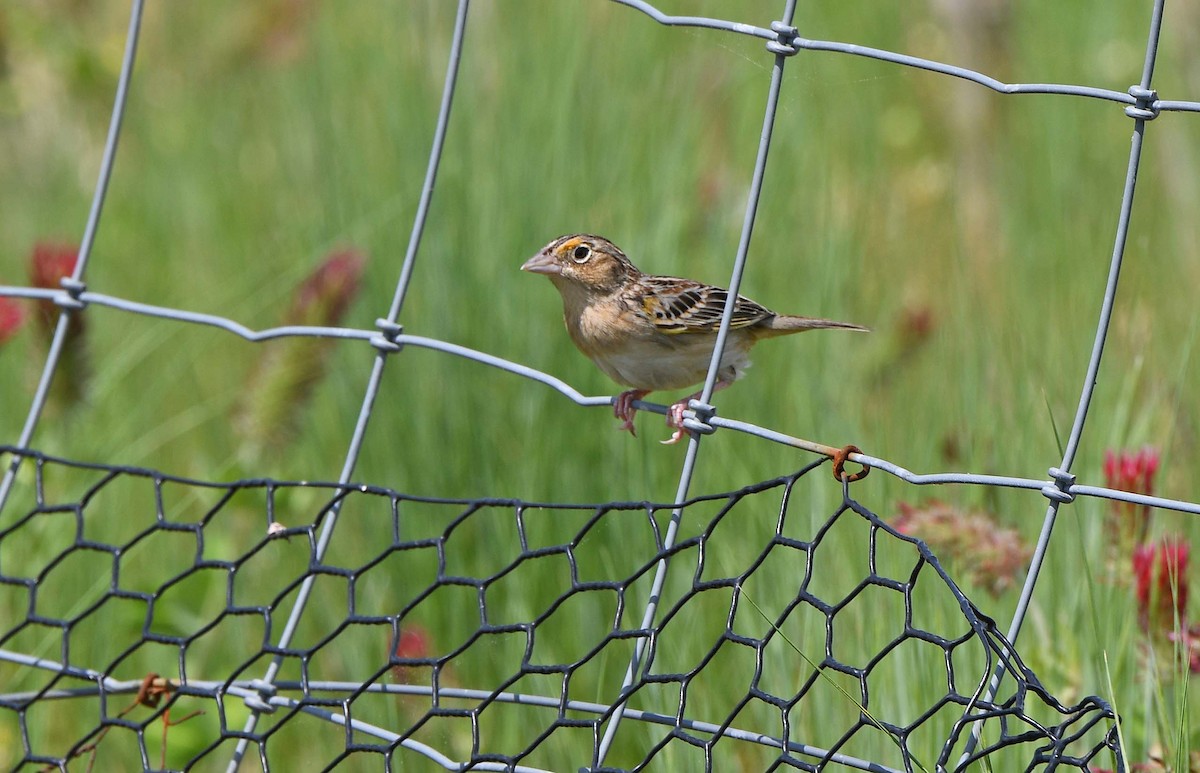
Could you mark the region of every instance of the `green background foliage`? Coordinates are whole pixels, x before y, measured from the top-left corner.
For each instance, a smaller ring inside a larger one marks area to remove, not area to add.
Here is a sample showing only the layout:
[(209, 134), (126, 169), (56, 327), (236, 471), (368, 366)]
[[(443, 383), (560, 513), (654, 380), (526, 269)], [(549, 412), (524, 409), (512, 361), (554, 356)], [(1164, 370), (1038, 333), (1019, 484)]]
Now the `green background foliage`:
[[(1048, 96), (1004, 96), (936, 74), (843, 55), (802, 52), (788, 61), (769, 167), (742, 292), (779, 311), (833, 317), (872, 326), (870, 337), (822, 332), (763, 344), (746, 379), (715, 398), (720, 413), (830, 445), (852, 444), (917, 472), (951, 470), (1044, 477), (1073, 418), (1107, 274), (1133, 122), (1112, 102)], [(278, 324), (293, 289), (329, 251), (350, 245), (369, 256), (362, 292), (344, 324), (368, 329), (390, 304), (412, 224), (440, 97), (455, 7), (449, 1), (149, 4), (112, 185), (86, 279), (90, 289), (148, 303), (222, 315), (256, 329)], [(542, 369), (593, 395), (617, 389), (569, 344), (550, 283), (517, 270), (522, 261), (559, 233), (588, 230), (613, 238), (643, 270), (727, 284), (739, 236), (772, 63), (760, 40), (707, 30), (669, 29), (614, 3), (476, 0), (436, 193), (401, 320), (406, 332), (443, 339)], [(415, 495), (577, 502), (672, 499), (684, 449), (661, 447), (660, 418), (642, 414), (637, 439), (620, 432), (606, 408), (582, 409), (543, 386), (473, 363), (411, 347), (390, 359), (354, 478)], [(93, 375), (87, 403), (41, 424), (32, 445), (49, 453), (223, 481), (246, 477), (334, 480), (341, 467), (375, 351), (365, 343), (340, 343), (287, 451), (245, 460), (229, 417), (264, 345), (205, 328), (93, 308), (87, 311)], [(1197, 120), (1175, 113), (1150, 123), (1118, 303), (1077, 471), (1084, 482), (1100, 483), (1103, 450), (1153, 444), (1163, 452), (1160, 493), (1194, 499), (1200, 418), (1195, 408), (1197, 307)], [(31, 245), (42, 239), (79, 240), (97, 173), (127, 21), (125, 3), (0, 3), (0, 283), (23, 284)], [(1080, 501), (1065, 507), (1020, 645), (1047, 687), (1066, 700), (1097, 693), (1117, 705), (1133, 762), (1160, 748), (1180, 770), (1194, 741), (1185, 675), (1147, 678), (1125, 555), (1111, 556), (1102, 501)], [(858, 1), (800, 5), (795, 23), (804, 37), (853, 42), (978, 68), (1006, 82), (1072, 82), (1123, 91), (1140, 78), (1149, 3), (1013, 4), (980, 33), (929, 7)], [(878, 472), (854, 488), (857, 498), (887, 518), (899, 503), (940, 499), (991, 512), (1033, 542), (1047, 503), (1038, 493), (955, 487), (919, 491)], [(703, 441), (693, 494), (721, 492), (800, 469), (811, 456), (726, 431)], [(28, 330), (0, 350), (0, 440), (16, 441), (44, 352)], [(1196, 98), (1195, 9), (1169, 7), (1155, 84), (1164, 98)], [(663, 1), (663, 10), (769, 24), (783, 4), (774, 0)], [(840, 491), (823, 470), (800, 483), (795, 496), (814, 526), (835, 511)], [(422, 623), (450, 639), (472, 625), (449, 595)], [(897, 674), (894, 702), (940, 693), (914, 670)], [(992, 598), (965, 587), (986, 614), (1004, 622), (1013, 614), (1016, 591)], [(338, 536), (351, 556), (391, 533), (380, 523)], [(64, 573), (62, 594), (107, 587), (94, 566)], [(254, 543), (263, 524), (229, 519), (229, 550)], [(203, 747), (200, 723), (173, 728), (172, 754)], [(500, 529), (464, 553), (479, 559), (516, 544)], [(347, 674), (363, 678), (349, 651), (386, 651), (386, 636), (340, 649)], [(1186, 516), (1158, 513), (1153, 533), (1195, 533)], [(617, 528), (600, 554), (617, 563), (628, 548)], [(509, 593), (494, 603), (514, 615), (539, 605)], [(74, 737), (68, 721), (45, 718), (45, 738)], [(495, 679), (484, 656), (462, 682)], [(0, 725), (0, 748), (19, 749), (12, 723)], [(314, 631), (339, 617), (332, 604), (315, 611)], [(56, 656), (55, 634), (25, 646)], [(218, 650), (195, 669), (228, 670)], [(741, 516), (773, 524), (773, 505)], [(444, 529), (447, 515), (431, 511), (423, 528)], [(5, 619), (25, 614), (19, 601), (0, 606)], [(555, 569), (528, 585), (565, 581)], [(848, 623), (870, 631), (870, 609)], [(449, 728), (446, 744), (462, 744), (462, 728)], [(635, 760), (636, 738), (614, 764)], [(580, 646), (563, 626), (564, 652)], [(321, 741), (340, 749), (340, 730)]]

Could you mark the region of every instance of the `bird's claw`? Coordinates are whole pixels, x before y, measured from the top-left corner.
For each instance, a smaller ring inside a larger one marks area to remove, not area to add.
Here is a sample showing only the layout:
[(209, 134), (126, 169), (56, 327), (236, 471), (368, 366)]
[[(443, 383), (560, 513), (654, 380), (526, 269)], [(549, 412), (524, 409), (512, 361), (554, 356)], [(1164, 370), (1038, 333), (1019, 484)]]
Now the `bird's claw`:
[[(618, 395), (613, 404), (613, 413), (616, 418), (622, 420), (619, 431), (627, 430), (636, 438), (636, 433), (633, 420), (637, 410), (632, 403), (648, 395), (649, 390), (628, 390)], [(659, 442), (669, 445), (678, 443), (684, 436), (687, 430), (683, 427), (684, 413), (689, 407), (689, 401), (700, 395), (693, 395), (669, 406), (666, 421), (667, 425), (675, 430), (671, 437)]]
[(670, 438), (658, 442), (664, 445), (673, 445), (679, 442), (683, 437), (686, 431), (682, 428), (677, 428)]
[(671, 437), (666, 440), (660, 441), (661, 444), (670, 445), (676, 444), (683, 438), (685, 431), (683, 426), (684, 412), (689, 408), (688, 404), (691, 398), (676, 402), (669, 406), (667, 417), (667, 425), (675, 429)]
[(619, 431), (627, 430), (636, 438), (636, 432), (633, 420), (637, 410), (632, 404), (635, 400), (639, 400), (647, 395), (649, 391), (639, 390), (628, 390), (620, 394), (614, 402), (613, 411), (615, 417), (622, 420), (623, 424), (619, 427)]

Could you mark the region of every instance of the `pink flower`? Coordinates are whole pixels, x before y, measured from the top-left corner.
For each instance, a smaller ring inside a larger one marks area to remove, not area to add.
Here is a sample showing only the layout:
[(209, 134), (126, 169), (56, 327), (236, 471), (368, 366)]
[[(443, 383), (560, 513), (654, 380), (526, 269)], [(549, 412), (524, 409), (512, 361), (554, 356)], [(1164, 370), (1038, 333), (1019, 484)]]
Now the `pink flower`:
[(1175, 630), (1177, 622), (1185, 622), (1189, 588), (1187, 574), (1190, 545), (1181, 538), (1164, 538), (1158, 543), (1144, 544), (1135, 549), (1132, 556), (1136, 598), (1139, 606), (1139, 622), (1143, 629), (1151, 633), (1162, 633)]
[(953, 568), (993, 595), (998, 595), (1015, 583), (1027, 564), (1032, 552), (1015, 529), (1000, 527), (993, 515), (980, 511), (965, 511), (943, 502), (932, 500), (919, 507), (900, 502), (897, 507), (901, 513), (890, 522), (901, 533), (922, 539), (942, 558), (953, 564)]
[(1178, 643), (1181, 651), (1181, 657), (1186, 659), (1190, 673), (1200, 673), (1200, 624), (1193, 624), (1181, 631), (1171, 631), (1167, 633), (1167, 639), (1174, 643)]

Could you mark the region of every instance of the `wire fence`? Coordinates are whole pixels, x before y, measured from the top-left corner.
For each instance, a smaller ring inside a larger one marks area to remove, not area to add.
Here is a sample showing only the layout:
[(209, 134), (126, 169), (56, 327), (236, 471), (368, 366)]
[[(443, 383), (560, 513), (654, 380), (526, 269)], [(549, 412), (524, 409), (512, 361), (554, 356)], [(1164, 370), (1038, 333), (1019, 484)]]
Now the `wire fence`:
[[(673, 502), (578, 505), (490, 500), (435, 500), (352, 483), (386, 362), (409, 347), (425, 348), (499, 368), (549, 387), (580, 406), (610, 406), (611, 396), (587, 396), (547, 373), (483, 352), (405, 332), (400, 324), (451, 117), (470, 2), (459, 0), (437, 125), (410, 239), (391, 306), (373, 330), (300, 326), (253, 330), (224, 317), (139, 303), (89, 290), (84, 279), (116, 155), (139, 37), (144, 2), (135, 0), (102, 165), (74, 272), (59, 290), (3, 286), (0, 296), (51, 301), (60, 311), (45, 366), (17, 442), (0, 448), (7, 469), (0, 483), (0, 588), (29, 612), (0, 630), (0, 663), (11, 673), (43, 673), (39, 689), (0, 694), (0, 707), (18, 719), (22, 764), (62, 769), (115, 748), (131, 749), (146, 770), (164, 766), (167, 732), (201, 709), (209, 719), (170, 732), (211, 732), (183, 767), (225, 765), (235, 771), (249, 755), (270, 770), (273, 751), (323, 731), (343, 734), (343, 751), (312, 766), (332, 767), (354, 756), (377, 756), (384, 769), (556, 770), (564, 758), (586, 770), (644, 769), (668, 757), (693, 769), (824, 769), (832, 765), (871, 771), (963, 769), (984, 760), (995, 770), (1123, 768), (1115, 714), (1100, 698), (1064, 705), (1026, 668), (1015, 648), (1061, 506), (1083, 495), (1200, 514), (1200, 504), (1078, 484), (1071, 472), (1088, 413), (1116, 295), (1146, 125), (1163, 111), (1200, 112), (1198, 102), (1160, 100), (1152, 85), (1164, 2), (1153, 2), (1142, 79), (1126, 93), (1067, 84), (1007, 84), (966, 68), (847, 43), (804, 39), (793, 26), (794, 0), (767, 26), (666, 14), (642, 0), (613, 0), (661, 25), (708, 28), (763, 40), (774, 61), (743, 227), (728, 287), (737, 294), (745, 270), (785, 67), (799, 50), (825, 51), (914, 67), (971, 81), (1003, 94), (1054, 94), (1117, 103), (1133, 121), (1133, 137), (1102, 309), (1071, 432), (1061, 461), (1042, 479), (958, 473), (917, 474), (853, 448), (838, 449), (716, 414), (710, 403), (733, 308), (726, 307), (704, 388), (684, 418), (689, 440)], [(150, 470), (53, 458), (35, 450), (35, 436), (73, 317), (89, 305), (214, 328), (254, 341), (286, 337), (361, 339), (377, 351), (358, 418), (338, 481), (324, 484), (264, 480), (218, 483), (185, 479)], [(952, 483), (1038, 490), (1050, 501), (1016, 612), (1003, 631), (963, 594), (923, 543), (898, 533), (852, 497), (847, 461), (917, 484)], [(810, 534), (797, 526), (791, 492), (814, 481), (815, 462), (794, 475), (710, 498), (689, 496), (703, 438), (717, 430), (736, 431), (836, 460), (842, 504)], [(768, 508), (778, 515), (737, 567), (715, 567), (705, 557), (734, 510)], [(455, 646), (413, 646), (411, 621), (431, 605), (460, 609), (469, 624)], [(78, 636), (96, 636), (97, 619), (114, 614), (142, 616), (138, 636), (108, 642), (109, 659), (100, 664), (78, 662)], [(493, 620), (495, 594), (516, 592), (516, 580), (533, 565), (561, 580), (545, 594), (532, 594), (522, 620)], [(589, 554), (589, 535), (608, 529), (626, 530), (643, 549), (627, 567), (605, 576)], [(879, 693), (880, 675), (915, 667), (940, 687), (903, 711)], [(789, 604), (760, 606), (752, 590), (763, 566), (788, 561), (803, 578)], [(370, 515), (389, 525), (390, 539), (366, 554), (339, 553), (338, 522)], [(468, 567), (463, 546), (485, 540), (501, 522), (522, 548), (487, 568)], [(570, 660), (545, 661), (538, 645), (563, 625), (582, 627), (590, 645)], [(194, 610), (168, 634), (162, 624), (197, 582), (224, 588), (216, 608)], [(192, 558), (190, 564), (131, 581), (129, 555), (151, 550)], [(380, 648), (351, 669), (361, 678), (349, 683), (322, 679), (331, 656), (360, 646)], [(845, 609), (876, 606), (881, 630), (861, 640), (844, 631)], [(820, 566), (853, 555), (862, 575), (848, 587), (824, 587)], [(46, 564), (24, 564), (51, 521), (69, 536)], [(220, 535), (235, 513), (256, 513), (263, 530), (233, 546)], [(511, 662), (510, 677), (488, 685), (469, 682), (475, 660)], [(196, 674), (196, 652), (230, 647), (229, 673)], [(488, 728), (497, 716), (515, 717), (525, 735), (500, 747)], [(101, 578), (68, 604), (55, 596), (66, 574)], [(318, 635), (304, 625), (315, 609), (345, 609), (338, 625)], [(126, 533), (98, 534), (118, 489)], [(124, 668), (149, 650), (164, 664), (157, 673), (126, 674)], [(374, 609), (366, 588), (385, 581), (398, 605)], [(48, 749), (37, 727), (53, 721), (73, 741)], [(680, 631), (701, 618), (722, 620), (711, 632)], [(57, 658), (37, 656), (47, 635), (59, 644)], [(787, 680), (773, 672), (782, 658), (791, 665)], [(604, 703), (580, 700), (584, 693), (612, 695)], [(642, 410), (667, 413), (661, 404), (636, 403)]]

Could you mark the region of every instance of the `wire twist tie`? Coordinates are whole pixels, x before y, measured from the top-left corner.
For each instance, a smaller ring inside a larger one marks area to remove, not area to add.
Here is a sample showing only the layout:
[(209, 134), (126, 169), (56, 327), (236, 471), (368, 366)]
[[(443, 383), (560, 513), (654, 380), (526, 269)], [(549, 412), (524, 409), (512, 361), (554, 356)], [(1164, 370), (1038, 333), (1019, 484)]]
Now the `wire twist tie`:
[(684, 428), (704, 435), (712, 435), (716, 430), (708, 421), (717, 413), (715, 407), (709, 404), (703, 403), (696, 399), (690, 399), (688, 405), (688, 409), (684, 412), (682, 424)]
[(1128, 93), (1135, 98), (1136, 104), (1125, 107), (1125, 114), (1132, 118), (1145, 121), (1152, 120), (1159, 115), (1159, 110), (1156, 104), (1158, 100), (1158, 94), (1156, 90), (1143, 88), (1136, 85), (1129, 88)]
[(843, 468), (851, 453), (862, 453), (861, 449), (854, 445), (848, 445), (837, 450), (832, 457), (833, 463), (833, 475), (836, 481), (847, 483), (858, 481), (866, 477), (869, 473), (871, 469), (869, 466), (863, 465), (860, 471), (848, 475)]
[(1053, 467), (1049, 469), (1049, 475), (1054, 481), (1055, 485), (1042, 486), (1041, 493), (1050, 500), (1062, 503), (1069, 503), (1074, 501), (1074, 495), (1069, 491), (1076, 481), (1076, 475)]
[(798, 36), (798, 31), (796, 27), (784, 24), (779, 21), (771, 21), (770, 28), (777, 34), (777, 39), (766, 42), (767, 50), (777, 55), (784, 56), (793, 56), (800, 50), (794, 45), (794, 41)]
[(403, 326), (380, 317), (375, 323), (376, 327), (380, 330), (380, 334), (372, 336), (369, 341), (376, 349), (382, 352), (398, 352), (403, 348), (395, 339), (403, 333)]
[(81, 310), (85, 308), (87, 304), (78, 297), (86, 290), (86, 283), (69, 277), (65, 277), (60, 280), (60, 286), (64, 288), (65, 294), (61, 293), (55, 296), (54, 303), (64, 309), (77, 310)]
[(255, 690), (258, 694), (244, 698), (245, 705), (256, 711), (269, 714), (274, 713), (277, 707), (270, 703), (269, 699), (274, 696), (277, 690), (276, 686), (272, 683), (261, 679), (254, 679), (248, 685)]

